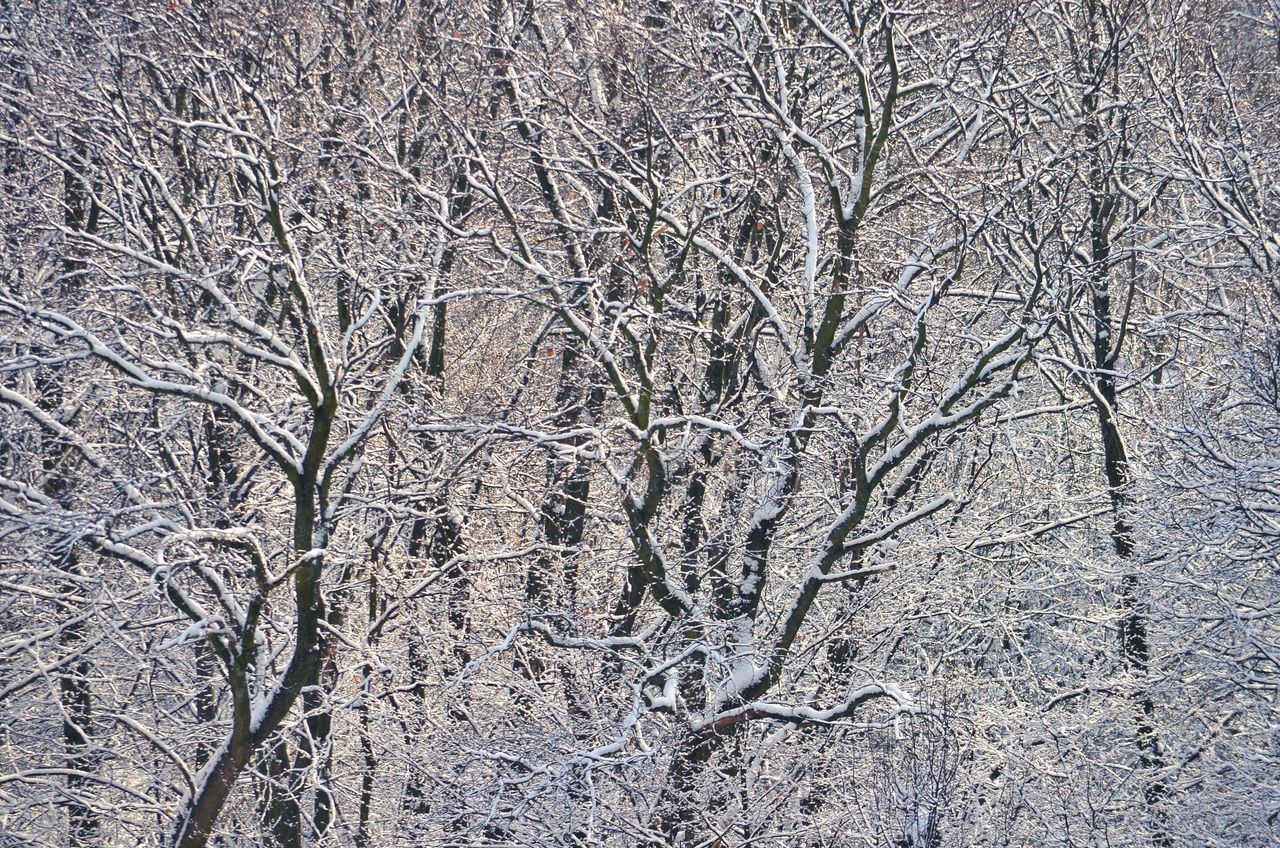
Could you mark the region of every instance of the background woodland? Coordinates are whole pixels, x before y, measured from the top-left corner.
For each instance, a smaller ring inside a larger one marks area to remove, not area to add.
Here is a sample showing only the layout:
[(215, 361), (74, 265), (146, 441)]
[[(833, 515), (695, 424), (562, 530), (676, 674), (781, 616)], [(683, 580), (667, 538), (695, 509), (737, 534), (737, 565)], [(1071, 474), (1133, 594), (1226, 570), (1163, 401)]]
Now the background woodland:
[(808, 0), (174, 0), (3, 0), (0, 9), (0, 839), (2, 846), (762, 846), (1267, 846), (1280, 838), (1280, 9), (1275, 0), (1042, 0), (1023, 2)]

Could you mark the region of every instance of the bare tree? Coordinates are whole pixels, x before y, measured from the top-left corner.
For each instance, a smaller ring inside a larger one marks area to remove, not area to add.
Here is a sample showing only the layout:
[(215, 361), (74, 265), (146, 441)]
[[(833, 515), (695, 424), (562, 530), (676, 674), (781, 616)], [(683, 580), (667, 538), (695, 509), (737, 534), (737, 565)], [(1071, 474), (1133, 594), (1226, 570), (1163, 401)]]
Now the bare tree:
[(3, 192), (0, 321), (0, 840), (49, 845), (739, 845), (1262, 845), (1275, 835), (1275, 549), (1275, 10), (1270, 4), (1077, 0), (1032, 5), (818, 1), (249, 2), (7, 4), (0, 8)]

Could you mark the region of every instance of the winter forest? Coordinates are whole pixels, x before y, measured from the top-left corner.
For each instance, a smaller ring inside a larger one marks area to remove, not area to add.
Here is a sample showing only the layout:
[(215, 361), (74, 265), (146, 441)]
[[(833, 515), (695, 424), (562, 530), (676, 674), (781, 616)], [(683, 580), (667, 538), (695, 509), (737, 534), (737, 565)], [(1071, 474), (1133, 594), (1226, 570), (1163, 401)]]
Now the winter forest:
[(0, 42), (0, 847), (443, 848), (447, 846), (761, 848), (1231, 848), (1280, 842), (1280, 2), (1262, 0), (1, 0)]

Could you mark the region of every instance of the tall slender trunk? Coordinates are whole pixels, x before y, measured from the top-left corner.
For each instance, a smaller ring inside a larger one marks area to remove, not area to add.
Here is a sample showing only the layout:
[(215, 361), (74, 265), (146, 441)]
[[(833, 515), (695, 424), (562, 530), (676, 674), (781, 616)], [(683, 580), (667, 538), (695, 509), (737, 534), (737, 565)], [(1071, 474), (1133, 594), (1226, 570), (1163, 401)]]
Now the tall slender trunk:
[[(88, 660), (82, 660), (59, 676), (59, 692), (64, 712), (63, 737), (68, 766), (67, 789), (72, 800), (68, 807), (68, 834), (70, 848), (80, 848), (97, 843), (100, 826), (98, 813), (88, 804), (81, 800), (92, 785), (91, 775), (97, 769), (92, 739), (93, 727), (92, 696), (89, 683), (91, 665)], [(63, 650), (73, 650), (83, 637), (81, 623), (64, 628), (59, 641)]]
[[(1119, 406), (1113, 356), (1096, 358), (1095, 406), (1103, 452), (1103, 465), (1112, 507), (1111, 539), (1114, 551), (1124, 569), (1120, 584), (1119, 650), (1123, 664), (1140, 682), (1134, 697), (1138, 710), (1135, 729), (1140, 765), (1149, 777), (1143, 793), (1149, 806), (1156, 807), (1168, 791), (1159, 773), (1164, 764), (1155, 723), (1155, 704), (1148, 687), (1150, 656), (1145, 605), (1142, 599), (1134, 535), (1127, 516), (1131, 509), (1132, 486), (1127, 455), (1118, 420)], [(1109, 328), (1109, 300), (1103, 288), (1101, 296), (1095, 292), (1092, 306), (1100, 328)], [(1095, 339), (1095, 353), (1104, 352), (1110, 335), (1099, 334)], [(1158, 823), (1157, 843), (1168, 844), (1168, 837)]]
[[(329, 387), (321, 403), (313, 411), (313, 425), (294, 490), (293, 550), (302, 560), (294, 576), (295, 621), (293, 654), (278, 684), (266, 702), (253, 707), (250, 678), (256, 647), (251, 632), (244, 633), (244, 640), (229, 669), (229, 685), (233, 701), (231, 732), (194, 792), (179, 809), (171, 842), (173, 848), (205, 848), (237, 779), (258, 750), (262, 749), (268, 781), (283, 767), (285, 784), (291, 772), (283, 743), (273, 737), (306, 686), (317, 678), (320, 655), (320, 621), (326, 616), (322, 586), (323, 557), (313, 554), (327, 544), (327, 530), (321, 521), (324, 493), (320, 491), (318, 473), (329, 439), (337, 406), (337, 397)], [(301, 817), (293, 815), (298, 799), (278, 795), (284, 807), (277, 810), (271, 797), (264, 803), (266, 830), (278, 844), (292, 846), (302, 844)]]
[[(1155, 721), (1155, 705), (1148, 686), (1150, 656), (1145, 605), (1142, 599), (1134, 534), (1130, 522), (1133, 495), (1130, 465), (1119, 420), (1120, 408), (1116, 370), (1125, 339), (1127, 322), (1116, 318), (1111, 289), (1112, 231), (1124, 199), (1113, 170), (1123, 166), (1128, 144), (1122, 114), (1116, 162), (1104, 161), (1103, 121), (1100, 99), (1109, 74), (1113, 98), (1119, 98), (1117, 38), (1109, 32), (1109, 45), (1100, 56), (1095, 52), (1103, 9), (1093, 0), (1087, 6), (1091, 42), (1082, 108), (1088, 156), (1090, 266), (1089, 270), (1091, 334), (1092, 397), (1103, 455), (1103, 468), (1111, 504), (1111, 537), (1113, 549), (1124, 570), (1120, 580), (1119, 650), (1122, 663), (1138, 681), (1133, 697), (1137, 710), (1134, 732), (1145, 782), (1144, 797), (1153, 817), (1154, 838), (1158, 845), (1170, 844), (1159, 805), (1168, 790), (1160, 774), (1164, 764)], [(1130, 298), (1138, 282), (1136, 278), (1129, 279), (1127, 293)]]
[[(361, 770), (356, 829), (354, 841), (357, 848), (368, 848), (370, 841), (370, 823), (372, 818), (373, 790), (378, 762), (371, 732), (370, 703), (375, 669), (372, 663), (365, 663), (362, 669), (362, 684), (364, 688), (357, 705), (360, 750), (361, 754)], [(386, 554), (383, 546), (386, 540), (386, 533), (380, 533), (371, 548), (368, 561), (369, 565), (367, 579), (366, 608), (367, 620), (374, 623), (382, 609), (379, 584), (380, 564), (385, 564)], [(378, 634), (370, 631), (368, 648), (372, 651), (377, 643)]]
[[(68, 771), (66, 782), (70, 800), (67, 805), (69, 845), (73, 848), (87, 848), (98, 841), (100, 822), (97, 812), (83, 800), (93, 785), (92, 775), (97, 765), (93, 742), (93, 698), (90, 686), (92, 666), (86, 657), (57, 675), (59, 699), (63, 713), (62, 738)], [(67, 171), (63, 178), (64, 222), (69, 229), (93, 233), (97, 230), (99, 211), (79, 177)], [(43, 464), (45, 492), (65, 508), (71, 508), (73, 478), (68, 467), (74, 454), (63, 445), (46, 452)], [(48, 377), (39, 380), (39, 403), (44, 411), (57, 417), (65, 400), (65, 389), (59, 380)], [(74, 579), (83, 573), (78, 545), (70, 542), (58, 566), (69, 577), (63, 588), (70, 597), (80, 592)], [(74, 620), (60, 631), (58, 639), (60, 650), (69, 653), (79, 651), (85, 637), (85, 621)], [(68, 254), (62, 261), (63, 284), (74, 292), (82, 288), (86, 263)], [(83, 159), (87, 153), (81, 145), (70, 157), (73, 162)]]
[[(197, 641), (192, 644), (195, 657), (195, 676), (199, 686), (194, 699), (196, 719), (202, 727), (211, 725), (216, 717), (217, 702), (214, 686), (218, 673), (216, 658), (209, 646), (204, 641)], [(203, 742), (197, 744), (194, 758), (197, 769), (203, 767), (208, 761), (212, 753), (210, 747)]]

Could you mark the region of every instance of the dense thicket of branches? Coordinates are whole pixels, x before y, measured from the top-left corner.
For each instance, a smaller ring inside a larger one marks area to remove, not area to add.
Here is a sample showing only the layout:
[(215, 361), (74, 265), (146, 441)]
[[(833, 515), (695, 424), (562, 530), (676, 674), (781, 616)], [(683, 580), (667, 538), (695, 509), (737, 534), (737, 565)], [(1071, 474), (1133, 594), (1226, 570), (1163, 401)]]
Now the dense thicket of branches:
[(49, 2), (0, 4), (0, 110), (0, 844), (59, 846), (697, 845), (702, 846), (1263, 846), (1280, 836), (1280, 13), (1274, 0), (1059, 0), (1034, 3), (606, 0)]

